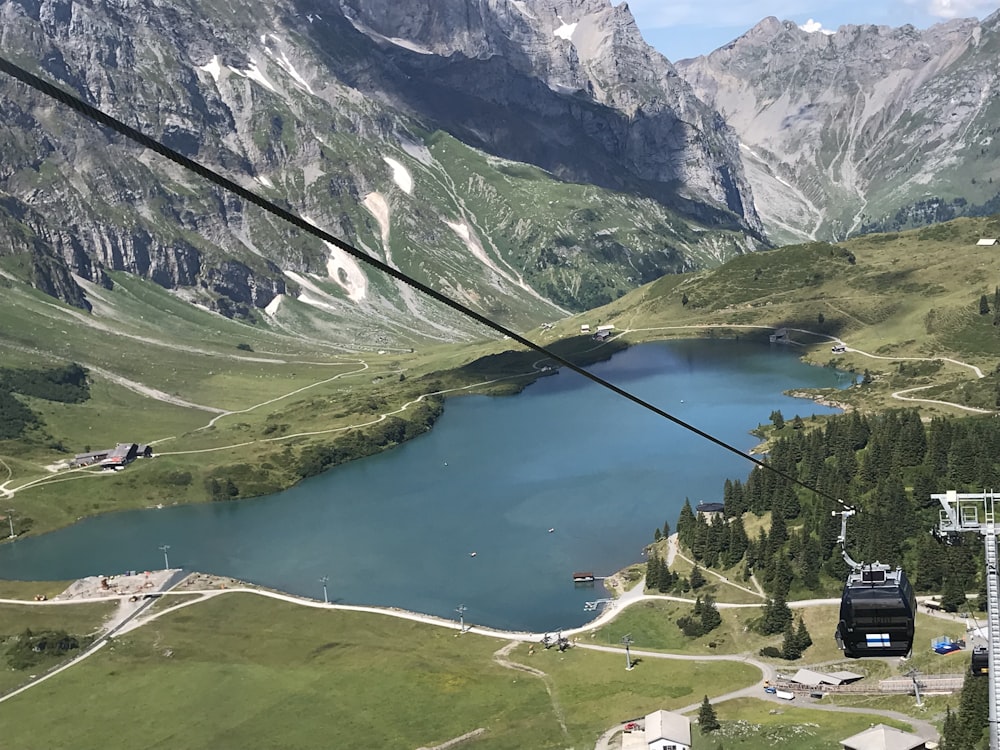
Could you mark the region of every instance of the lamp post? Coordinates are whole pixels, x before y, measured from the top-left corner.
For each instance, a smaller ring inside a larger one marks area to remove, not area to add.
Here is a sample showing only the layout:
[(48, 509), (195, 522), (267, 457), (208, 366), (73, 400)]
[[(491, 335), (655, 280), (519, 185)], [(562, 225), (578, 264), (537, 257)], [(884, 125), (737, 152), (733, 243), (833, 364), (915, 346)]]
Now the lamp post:
[(12, 539), (17, 536), (14, 530), (13, 519), (13, 515), (15, 511), (13, 508), (7, 510), (7, 515), (10, 527), (10, 538)]
[(329, 580), (329, 576), (325, 575), (318, 580), (321, 582), (323, 589), (323, 599), (325, 604), (329, 604), (327, 584)]
[(633, 668), (633, 664), (630, 656), (630, 652), (629, 647), (633, 641), (629, 633), (628, 635), (623, 636), (621, 641), (624, 645), (625, 649), (627, 664), (626, 670), (630, 672)]
[(460, 620), (460, 633), (465, 632), (464, 619), (464, 614), (467, 608), (463, 603), (455, 610), (459, 614)]
[(170, 545), (159, 545), (159, 549), (163, 552), (164, 558), (164, 569), (169, 570), (168, 550), (170, 549)]

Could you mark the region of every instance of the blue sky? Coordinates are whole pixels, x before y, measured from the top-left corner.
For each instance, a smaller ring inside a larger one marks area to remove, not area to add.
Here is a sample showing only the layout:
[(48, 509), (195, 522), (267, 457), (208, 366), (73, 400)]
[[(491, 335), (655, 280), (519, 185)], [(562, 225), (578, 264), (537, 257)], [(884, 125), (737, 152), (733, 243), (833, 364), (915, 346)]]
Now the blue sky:
[(910, 24), (922, 29), (951, 18), (986, 17), (1000, 6), (1000, 0), (768, 0), (754, 2), (745, 0), (628, 0), (628, 4), (646, 40), (672, 61), (708, 53), (741, 35), (765, 17), (772, 16), (804, 25), (810, 19), (820, 23), (824, 29), (834, 30), (844, 24), (876, 24), (894, 26)]

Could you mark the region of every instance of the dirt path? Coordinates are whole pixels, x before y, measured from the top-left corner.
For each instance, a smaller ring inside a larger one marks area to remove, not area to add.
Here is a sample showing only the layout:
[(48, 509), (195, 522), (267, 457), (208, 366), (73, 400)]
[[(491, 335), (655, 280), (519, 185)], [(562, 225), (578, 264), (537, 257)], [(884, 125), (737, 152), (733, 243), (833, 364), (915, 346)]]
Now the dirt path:
[[(711, 575), (715, 577), (725, 584), (741, 590), (763, 599), (767, 599), (766, 595), (755, 580), (754, 581), (757, 590), (746, 587), (732, 581), (727, 577), (713, 570), (706, 568), (700, 568), (703, 573)], [(692, 560), (679, 551), (679, 543), (678, 543), (676, 532), (668, 539), (668, 567), (677, 558), (684, 560), (693, 566), (697, 564)]]
[[(916, 361), (933, 362), (942, 361), (971, 370), (979, 380), (985, 376), (980, 367), (948, 357), (920, 357), (875, 355), (847, 345), (843, 340), (835, 336), (799, 328), (788, 328), (788, 330), (813, 336), (845, 346), (846, 351), (871, 359), (891, 361)], [(669, 326), (646, 328), (627, 328), (621, 333), (638, 332), (652, 332), (664, 330), (706, 329), (718, 328), (725, 329), (744, 329), (775, 330), (774, 326), (743, 324), (690, 324), (692, 325)], [(906, 389), (892, 393), (891, 397), (898, 400), (947, 406), (971, 412), (991, 414), (996, 412), (990, 410), (977, 408), (940, 400), (905, 397), (905, 394), (934, 386), (922, 386), (916, 388)]]
[(527, 673), (542, 680), (551, 702), (554, 713), (565, 737), (569, 736), (568, 730), (565, 720), (565, 713), (558, 700), (555, 684), (545, 672), (530, 666), (511, 661), (508, 656), (522, 641), (513, 640), (503, 646), (494, 653), (493, 658), (496, 663), (506, 668)]
[(478, 728), (476, 729), (437, 745), (430, 747), (426, 747), (418, 748), (418, 750), (447, 750), (470, 740), (477, 738), (486, 732), (486, 728)]

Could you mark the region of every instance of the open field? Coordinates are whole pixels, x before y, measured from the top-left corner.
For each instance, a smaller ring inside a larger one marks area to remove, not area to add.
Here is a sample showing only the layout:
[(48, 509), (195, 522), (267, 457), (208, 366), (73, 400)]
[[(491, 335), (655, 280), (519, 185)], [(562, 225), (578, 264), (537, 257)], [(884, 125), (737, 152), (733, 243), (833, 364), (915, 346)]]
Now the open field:
[[(678, 707), (698, 700), (705, 684), (748, 685), (759, 679), (757, 669), (732, 663), (702, 664), (647, 659), (631, 672), (624, 671), (620, 656), (576, 649), (560, 655), (555, 649), (528, 655), (525, 644), (514, 649), (507, 658), (545, 672), (554, 697), (550, 697), (542, 678), (499, 665), (493, 655), (505, 642), (377, 615), (311, 609), (237, 593), (170, 613), (115, 640), (114, 645), (22, 695), (0, 705), (0, 717), (18, 716), (17, 722), (5, 721), (5, 741), (18, 748), (113, 748), (376, 747), (433, 745), (481, 727), (486, 730), (476, 748), (543, 748), (586, 747), (611, 724), (660, 707)], [(108, 706), (127, 706), (128, 715), (109, 718)], [(52, 717), (73, 715), (73, 722), (53, 721)]]
[(17, 599), (32, 600), (37, 595), (43, 595), (50, 599), (62, 592), (70, 585), (72, 581), (28, 581), (0, 580), (0, 599)]
[(32, 674), (39, 673), (60, 661), (50, 657), (43, 658), (38, 665), (22, 670), (11, 669), (7, 661), (7, 655), (14, 639), (29, 629), (36, 633), (44, 631), (63, 631), (76, 636), (85, 636), (95, 633), (117, 605), (114, 601), (83, 604), (48, 606), (0, 604), (0, 692), (28, 682)]
[(864, 730), (874, 723), (883, 723), (907, 731), (911, 730), (910, 726), (887, 719), (859, 714), (834, 713), (792, 705), (774, 707), (773, 703), (752, 699), (738, 699), (716, 705), (716, 714), (722, 725), (721, 729), (709, 735), (702, 735), (696, 726), (692, 727), (693, 750), (714, 750), (724, 747), (737, 747), (749, 750), (822, 750), (839, 746), (839, 741)]
[(659, 650), (695, 654), (738, 654), (747, 652), (754, 653), (766, 645), (780, 645), (781, 636), (765, 637), (744, 629), (748, 621), (761, 615), (758, 607), (742, 609), (721, 609), (722, 624), (715, 630), (704, 636), (692, 639), (685, 636), (676, 624), (677, 618), (691, 613), (692, 605), (679, 602), (665, 601), (643, 601), (629, 607), (621, 613), (610, 623), (596, 631), (591, 642), (614, 645), (620, 643), (624, 634), (631, 634), (636, 649)]

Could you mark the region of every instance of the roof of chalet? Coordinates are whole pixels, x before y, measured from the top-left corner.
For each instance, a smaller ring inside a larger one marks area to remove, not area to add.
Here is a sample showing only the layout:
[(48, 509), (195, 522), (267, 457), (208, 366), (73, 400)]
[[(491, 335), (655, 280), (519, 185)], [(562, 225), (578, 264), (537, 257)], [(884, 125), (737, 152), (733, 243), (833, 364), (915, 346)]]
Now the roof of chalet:
[(660, 710), (649, 714), (645, 718), (644, 732), (647, 745), (660, 739), (672, 740), (690, 746), (691, 742), (691, 735), (690, 720), (685, 716), (664, 710)]
[(707, 513), (723, 512), (725, 509), (725, 504), (720, 502), (706, 502), (700, 503), (696, 506), (696, 512)]
[(998, 244), (999, 240), (996, 238), (982, 238), (977, 241), (977, 246), (990, 246)]
[(925, 740), (918, 736), (881, 724), (877, 724), (869, 729), (841, 741), (841, 745), (847, 750), (915, 750), (925, 747)]
[(808, 669), (799, 669), (790, 679), (789, 681), (808, 686), (814, 686), (823, 684), (832, 685), (838, 685), (860, 679), (864, 676), (847, 671), (841, 671), (829, 673), (824, 673)]

